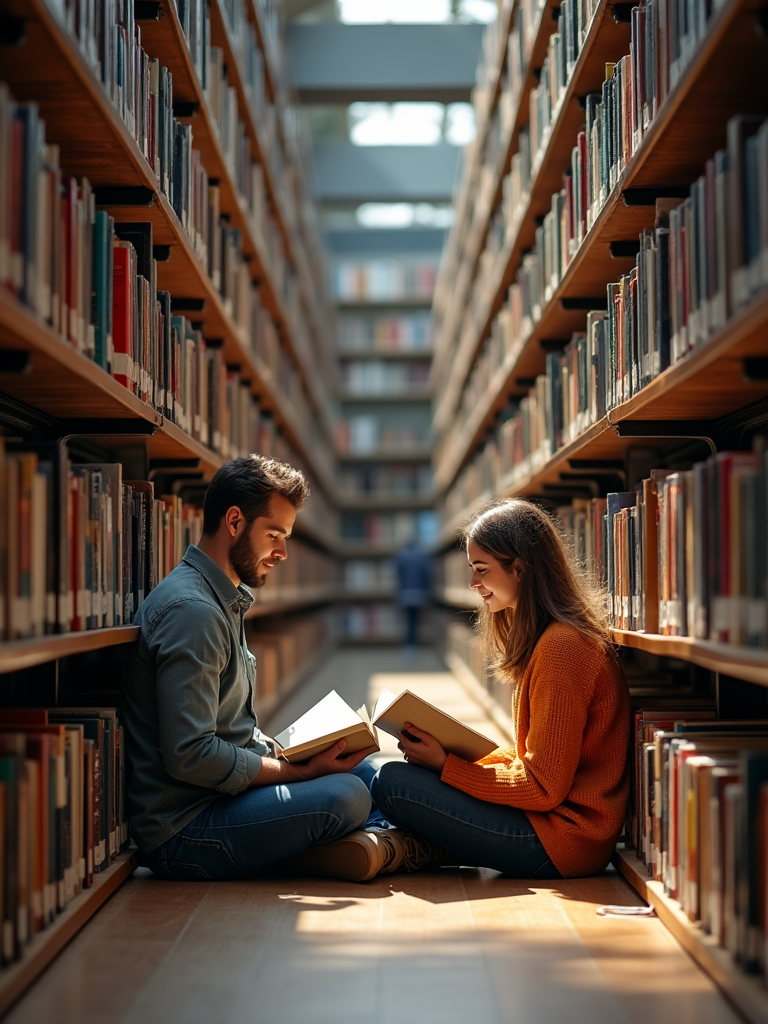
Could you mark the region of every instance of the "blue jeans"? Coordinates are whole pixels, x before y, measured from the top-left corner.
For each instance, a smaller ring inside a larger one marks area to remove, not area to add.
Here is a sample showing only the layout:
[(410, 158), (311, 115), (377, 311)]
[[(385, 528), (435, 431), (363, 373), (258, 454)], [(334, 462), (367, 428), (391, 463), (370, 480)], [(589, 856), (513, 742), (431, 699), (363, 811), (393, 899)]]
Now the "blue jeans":
[(493, 868), (511, 877), (549, 879), (562, 877), (551, 861), (525, 813), (517, 808), (493, 804), (480, 800), (442, 782), (438, 775), (426, 769), (400, 762), (390, 762), (382, 766), (371, 784), (371, 793), (375, 804), (391, 824), (423, 836), (455, 855), (459, 864)]
[(348, 774), (337, 774), (305, 782), (248, 789), (237, 796), (220, 796), (172, 838), (143, 858), (143, 863), (161, 878), (179, 880), (226, 880), (253, 877), (277, 862), (301, 853), (311, 844), (331, 842), (368, 823), (375, 824), (381, 817), (371, 811), (369, 785), (375, 773), (373, 766), (364, 762)]

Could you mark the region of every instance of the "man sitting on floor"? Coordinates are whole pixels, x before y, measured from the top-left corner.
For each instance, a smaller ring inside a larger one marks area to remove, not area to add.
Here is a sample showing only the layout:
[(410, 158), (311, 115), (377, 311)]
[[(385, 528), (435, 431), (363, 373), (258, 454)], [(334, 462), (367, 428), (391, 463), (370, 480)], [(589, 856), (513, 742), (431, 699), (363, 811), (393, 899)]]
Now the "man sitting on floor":
[(124, 673), (123, 706), (129, 763), (128, 792), (131, 829), (143, 863), (163, 879), (236, 879), (254, 876), (268, 866), (302, 855), (292, 863), (296, 870), (361, 880), (400, 866), (409, 859), (402, 838), (376, 830), (360, 831), (372, 811), (368, 785), (375, 769), (363, 761), (373, 748), (344, 757), (345, 740), (302, 765), (293, 765), (277, 757), (274, 742), (259, 731), (254, 705), (256, 666), (245, 639), (244, 618), (254, 599), (248, 588), (263, 587), (270, 572), (287, 557), (286, 542), (310, 490), (302, 473), (278, 460), (255, 455), (230, 461), (216, 473), (205, 496), (203, 538), (189, 547), (181, 563), (149, 594), (135, 617), (141, 635), (129, 653)]

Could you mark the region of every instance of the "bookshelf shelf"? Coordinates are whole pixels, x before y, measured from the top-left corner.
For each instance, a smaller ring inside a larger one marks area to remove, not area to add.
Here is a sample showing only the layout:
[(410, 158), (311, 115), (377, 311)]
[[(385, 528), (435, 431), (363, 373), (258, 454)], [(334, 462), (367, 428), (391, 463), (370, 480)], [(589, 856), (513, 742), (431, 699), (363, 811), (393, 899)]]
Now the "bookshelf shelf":
[(431, 508), (434, 502), (430, 495), (399, 495), (390, 493), (351, 494), (337, 495), (337, 505), (340, 509), (361, 510), (379, 510), (392, 509), (403, 510)]
[[(583, 324), (583, 314), (564, 311), (561, 299), (604, 294), (605, 284), (627, 269), (628, 261), (610, 257), (609, 242), (635, 237), (653, 222), (653, 207), (626, 206), (621, 195), (626, 188), (675, 186), (700, 174), (707, 158), (725, 142), (725, 122), (734, 108), (747, 112), (760, 108), (758, 98), (744, 87), (744, 77), (729, 74), (730, 54), (738, 52), (745, 68), (758, 67), (764, 48), (754, 29), (754, 0), (731, 0), (714, 16), (704, 40), (674, 90), (670, 92), (572, 261), (528, 340), (515, 369), (522, 378), (534, 377), (543, 367), (543, 353), (536, 344), (540, 338), (564, 337)], [(525, 247), (531, 243), (535, 217), (544, 213), (553, 188), (539, 190), (539, 180), (558, 181), (565, 169), (564, 148), (576, 140), (558, 129), (561, 120), (570, 107), (564, 101), (552, 129), (549, 142), (531, 179), (526, 210), (520, 217), (514, 239), (507, 243), (499, 256), (482, 314), (463, 333), (454, 356), (451, 375), (436, 413), (435, 423), (438, 430), (450, 422), (464, 383), (516, 271)], [(608, 19), (595, 17), (587, 39), (597, 38)], [(585, 73), (590, 53), (600, 48), (593, 43), (582, 50)], [(573, 98), (573, 79), (565, 95)]]
[(348, 558), (363, 557), (367, 558), (386, 557), (394, 557), (404, 545), (403, 543), (370, 541), (362, 539), (358, 541), (343, 538), (339, 543), (339, 551), (342, 556)]
[(345, 348), (339, 350), (338, 357), (342, 360), (375, 360), (379, 361), (416, 360), (430, 360), (434, 354), (432, 349), (406, 349), (400, 350), (360, 348), (356, 349)]
[[(452, 240), (462, 237), (469, 228), (467, 221), (470, 196), (475, 195), (473, 185), (480, 168), (480, 162), (485, 146), (492, 117), (498, 103), (501, 89), (501, 78), (506, 59), (507, 40), (510, 32), (517, 0), (503, 0), (498, 13), (497, 40), (496, 52), (493, 56), (493, 61), (488, 71), (488, 81), (476, 106), (477, 131), (468, 156), (466, 170), (462, 177), (462, 186), (456, 200), (455, 229), (451, 236)], [(450, 258), (448, 250), (445, 255)]]
[(392, 601), (394, 598), (394, 587), (385, 587), (371, 588), (363, 590), (357, 590), (347, 587), (339, 596), (339, 600), (348, 603), (360, 603), (380, 601)]
[(615, 866), (645, 901), (653, 906), (656, 914), (686, 951), (712, 979), (738, 1011), (752, 1024), (766, 1024), (768, 1020), (768, 994), (759, 976), (749, 975), (739, 969), (726, 952), (716, 944), (714, 939), (688, 920), (676, 901), (665, 895), (662, 884), (648, 878), (645, 866), (631, 851), (618, 850), (614, 856), (613, 862)]
[(262, 591), (256, 591), (256, 601), (245, 615), (247, 619), (286, 613), (316, 606), (320, 604), (331, 603), (338, 599), (339, 593), (338, 588), (323, 586), (298, 586), (282, 588), (268, 597), (261, 598)]
[(130, 851), (120, 856), (106, 871), (95, 876), (93, 886), (77, 895), (49, 927), (35, 936), (26, 948), (22, 959), (2, 969), (0, 973), (0, 1015), (7, 1011), (55, 958), (69, 941), (75, 936), (132, 873), (138, 865), (136, 853)]
[(340, 400), (348, 402), (380, 403), (395, 402), (399, 403), (416, 402), (426, 402), (431, 401), (433, 394), (431, 389), (413, 389), (409, 390), (386, 392), (368, 392), (344, 390), (339, 395)]
[[(156, 428), (154, 435), (146, 438), (148, 453), (155, 458), (199, 458), (202, 470), (213, 473), (223, 461), (221, 456), (192, 437), (141, 400), (90, 359), (76, 351), (31, 312), (3, 291), (0, 295), (0, 350), (20, 350), (32, 353), (31, 369), (27, 373), (10, 378), (0, 373), (0, 384), (5, 379), (4, 390), (11, 388), (15, 397), (55, 417), (70, 418), (75, 410), (86, 410), (89, 418), (114, 419), (140, 420)], [(295, 418), (290, 415), (287, 402), (275, 387), (270, 371), (262, 365), (254, 381), (263, 388), (264, 405), (273, 412), (289, 440), (309, 460), (314, 452), (310, 444), (296, 429)], [(332, 493), (331, 469), (315, 458), (313, 466), (327, 493)], [(135, 438), (126, 432), (124, 443), (135, 442)]]
[[(503, 248), (497, 265), (502, 271), (502, 280), (495, 289), (492, 309), (488, 320), (497, 311), (520, 263), (522, 253), (533, 245), (537, 217), (549, 208), (551, 194), (560, 188), (563, 170), (570, 163), (571, 149), (585, 116), (577, 98), (599, 89), (605, 75), (605, 63), (629, 49), (630, 35), (629, 25), (614, 21), (612, 6), (601, 4), (595, 12), (569, 82), (553, 120), (539, 164), (533, 167), (526, 206), (513, 241)], [(508, 172), (520, 131), (527, 119), (530, 93), (536, 84), (535, 69), (540, 67), (545, 56), (552, 23), (553, 4), (547, 2), (540, 12), (538, 27), (519, 94), (511, 131), (501, 148), (500, 160), (493, 172), (493, 188), (489, 191), (490, 201), (480, 212), (482, 222), (467, 245), (465, 260), (459, 272), (461, 284), (465, 289), (471, 285), (478, 268), (478, 261), (490, 226), (491, 216), (501, 199), (503, 178)], [(473, 363), (482, 334), (476, 339), (474, 352), (472, 348), (474, 335), (467, 331), (452, 371), (450, 387), (455, 387), (467, 361)], [(447, 316), (444, 337), (449, 342), (464, 303), (457, 300), (464, 294), (458, 286), (454, 293), (455, 299)]]
[(61, 658), (131, 642), (138, 638), (139, 627), (130, 625), (37, 637), (0, 643), (0, 673), (15, 672)]
[[(117, 221), (152, 221), (155, 244), (173, 246), (172, 260), (158, 264), (158, 286), (175, 296), (205, 300), (202, 318), (205, 336), (223, 339), (225, 356), (228, 362), (244, 364), (258, 378), (252, 355), (224, 306), (167, 198), (160, 191), (153, 172), (76, 45), (43, 0), (35, 0), (12, 11), (27, 18), (28, 44), (18, 51), (10, 50), (4, 55), (3, 75), (19, 99), (38, 101), (52, 140), (60, 145), (62, 167), (86, 175), (94, 186), (140, 186), (152, 193), (150, 206), (109, 206)], [(180, 99), (198, 105), (192, 120), (194, 143), (211, 178), (218, 179), (221, 192), (221, 210), (241, 232), (244, 256), (252, 260), (252, 274), (261, 281), (267, 307), (284, 332), (326, 435), (330, 437), (329, 402), (320, 389), (320, 378), (298, 339), (296, 325), (281, 298), (261, 236), (246, 213), (224, 157), (206, 101), (192, 67), (173, 3), (162, 7), (163, 16), (156, 22), (140, 23), (149, 30), (144, 41), (151, 53), (150, 40), (156, 41), (174, 77), (174, 95), (179, 75)], [(256, 379), (253, 390), (264, 393), (264, 381)], [(29, 47), (35, 48), (36, 62), (28, 61)], [(290, 418), (280, 425), (292, 429)], [(39, 73), (37, 56), (46, 73)]]
[(768, 687), (768, 650), (707, 641), (683, 636), (675, 637), (613, 629), (614, 641), (623, 646), (639, 649), (655, 655), (683, 660), (720, 673)]
[(357, 453), (342, 451), (336, 452), (339, 460), (346, 463), (387, 462), (409, 462), (430, 461), (432, 457), (432, 450), (426, 446), (422, 448), (405, 448), (401, 449), (393, 448), (379, 449), (364, 453)]
[[(569, 458), (577, 454), (605, 458), (615, 457), (625, 452), (628, 442), (619, 438), (614, 431), (615, 424), (626, 420), (681, 419), (692, 418), (713, 419), (733, 411), (768, 394), (766, 381), (747, 381), (743, 372), (743, 358), (752, 355), (762, 355), (764, 351), (764, 334), (768, 320), (768, 294), (763, 294), (733, 317), (720, 334), (681, 361), (669, 367), (631, 399), (610, 411), (609, 415), (560, 450), (539, 469), (505, 488), (505, 496), (536, 493), (543, 483), (553, 483)], [(462, 446), (439, 462), (434, 484), (439, 488), (448, 486), (492, 423), (496, 414), (503, 404), (510, 384), (521, 371), (514, 350), (496, 372), (483, 399), (477, 405), (476, 415), (462, 428)]]
[(337, 305), (340, 312), (359, 312), (407, 310), (426, 309), (431, 308), (432, 300), (428, 298), (399, 298), (401, 299), (379, 300), (371, 299), (349, 300), (339, 299)]

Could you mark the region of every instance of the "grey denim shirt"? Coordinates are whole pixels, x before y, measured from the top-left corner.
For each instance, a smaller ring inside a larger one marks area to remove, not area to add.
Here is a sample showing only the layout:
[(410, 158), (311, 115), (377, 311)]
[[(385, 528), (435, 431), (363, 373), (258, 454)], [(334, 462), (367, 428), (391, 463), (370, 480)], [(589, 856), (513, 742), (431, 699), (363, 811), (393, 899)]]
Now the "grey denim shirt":
[(129, 765), (127, 792), (132, 835), (141, 853), (147, 854), (174, 836), (217, 798), (236, 795), (245, 790), (260, 770), (262, 755), (272, 755), (275, 747), (259, 732), (253, 704), (256, 673), (255, 660), (246, 646), (243, 618), (254, 599), (245, 586), (236, 587), (220, 567), (197, 547), (190, 544), (182, 562), (149, 594), (134, 618), (141, 635), (128, 651), (123, 672), (123, 707)]

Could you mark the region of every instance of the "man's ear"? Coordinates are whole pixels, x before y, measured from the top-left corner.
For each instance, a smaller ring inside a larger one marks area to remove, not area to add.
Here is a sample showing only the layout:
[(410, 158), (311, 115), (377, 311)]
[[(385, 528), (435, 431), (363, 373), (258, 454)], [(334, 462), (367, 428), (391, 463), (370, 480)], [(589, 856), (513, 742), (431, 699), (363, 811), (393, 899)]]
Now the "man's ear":
[(245, 518), (240, 508), (236, 506), (232, 506), (226, 512), (224, 518), (224, 523), (228, 533), (232, 538), (236, 537), (239, 530), (245, 522)]

